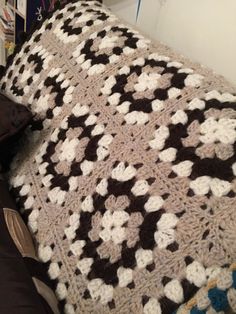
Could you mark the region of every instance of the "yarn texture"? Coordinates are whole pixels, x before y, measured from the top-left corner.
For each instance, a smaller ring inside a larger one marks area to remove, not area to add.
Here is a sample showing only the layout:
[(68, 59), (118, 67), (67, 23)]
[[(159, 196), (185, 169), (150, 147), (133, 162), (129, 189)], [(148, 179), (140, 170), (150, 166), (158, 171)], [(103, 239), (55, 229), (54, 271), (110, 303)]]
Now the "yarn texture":
[(236, 146), (236, 91), (223, 78), (200, 66), (187, 60), (162, 44), (154, 44), (136, 30), (125, 25), (98, 1), (78, 1), (74, 0), (53, 12), (22, 46), (9, 64), (0, 82), (2, 89), (17, 102), (28, 104), (35, 118), (32, 126), (27, 130), (19, 152), (13, 163), (9, 177), (12, 189), (28, 225), (38, 244), (38, 257), (48, 265), (48, 272), (64, 313), (70, 314), (81, 313), (138, 313), (153, 314), (188, 313), (195, 314), (223, 312), (230, 308), (236, 311), (236, 280), (235, 269), (228, 266), (236, 261)]

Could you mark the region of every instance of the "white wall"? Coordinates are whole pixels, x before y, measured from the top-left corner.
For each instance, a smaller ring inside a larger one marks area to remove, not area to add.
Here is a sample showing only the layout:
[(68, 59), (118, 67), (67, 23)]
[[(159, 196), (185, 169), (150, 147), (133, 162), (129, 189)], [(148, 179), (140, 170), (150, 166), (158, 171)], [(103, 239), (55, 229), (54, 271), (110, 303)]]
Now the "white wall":
[[(236, 85), (236, 0), (142, 0), (140, 13), (137, 24), (139, 28), (152, 37), (162, 41), (193, 60), (197, 61), (213, 69), (218, 73), (223, 75), (229, 80)], [(135, 23), (135, 20), (129, 19), (133, 15), (135, 6), (135, 15), (137, 1), (127, 0), (116, 1), (114, 0), (107, 0), (106, 2), (111, 5), (112, 9), (129, 22)], [(129, 5), (130, 2), (134, 5)]]
[(109, 7), (119, 16), (126, 21), (131, 24), (135, 24), (136, 22), (136, 16), (137, 0), (104, 0), (103, 2)]

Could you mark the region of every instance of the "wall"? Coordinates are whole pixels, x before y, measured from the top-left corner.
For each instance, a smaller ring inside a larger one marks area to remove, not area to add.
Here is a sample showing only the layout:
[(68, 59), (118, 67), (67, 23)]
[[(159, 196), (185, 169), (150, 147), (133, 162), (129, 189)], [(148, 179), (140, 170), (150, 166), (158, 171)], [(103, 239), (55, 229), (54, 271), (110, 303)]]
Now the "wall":
[[(188, 57), (214, 69), (216, 72), (225, 76), (229, 80), (236, 85), (236, 0), (142, 0), (139, 18), (137, 24), (139, 28), (152, 37), (162, 41)], [(135, 23), (133, 16), (136, 12), (137, 1), (125, 0), (118, 1), (112, 0), (105, 1), (110, 5), (112, 9), (129, 22)]]
[(135, 24), (136, 22), (136, 16), (137, 0), (104, 0), (103, 2), (109, 7), (111, 8), (114, 13), (115, 11), (115, 13), (126, 21), (131, 24)]

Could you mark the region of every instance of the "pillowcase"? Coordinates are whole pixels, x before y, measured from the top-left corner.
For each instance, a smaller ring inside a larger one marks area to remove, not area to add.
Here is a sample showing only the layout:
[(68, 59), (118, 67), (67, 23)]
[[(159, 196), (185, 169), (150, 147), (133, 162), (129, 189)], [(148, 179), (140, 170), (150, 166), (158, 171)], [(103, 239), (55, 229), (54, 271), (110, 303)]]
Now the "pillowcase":
[(43, 268), (43, 264), (38, 261), (32, 239), (30, 234), (20, 215), (17, 211), (14, 203), (8, 191), (8, 187), (2, 176), (0, 178), (0, 300), (0, 314), (59, 314), (59, 312), (56, 298), (48, 283), (46, 276), (46, 269)]
[(12, 158), (16, 152), (17, 143), (20, 136), (25, 127), (29, 124), (32, 118), (32, 114), (27, 108), (27, 107), (20, 104), (16, 103), (8, 98), (0, 92), (0, 162), (4, 170), (6, 170)]

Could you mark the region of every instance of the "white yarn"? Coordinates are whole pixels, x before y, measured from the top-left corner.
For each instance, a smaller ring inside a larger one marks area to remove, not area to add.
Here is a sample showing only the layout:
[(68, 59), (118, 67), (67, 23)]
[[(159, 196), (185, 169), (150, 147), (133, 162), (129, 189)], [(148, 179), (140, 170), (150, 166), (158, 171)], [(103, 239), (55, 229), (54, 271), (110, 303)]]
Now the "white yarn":
[(235, 142), (236, 138), (236, 121), (235, 119), (223, 118), (218, 120), (218, 122), (215, 118), (211, 117), (210, 117), (203, 122), (200, 127), (200, 131), (202, 135), (200, 136), (200, 140), (204, 143), (214, 143), (217, 141), (219, 141), (224, 144), (232, 144)]
[(155, 131), (154, 135), (154, 139), (150, 141), (149, 142), (149, 146), (153, 149), (159, 149), (159, 150), (163, 149), (165, 142), (165, 141), (169, 136), (169, 128), (165, 126), (161, 126)]
[(163, 201), (162, 197), (158, 196), (150, 196), (148, 200), (145, 204), (144, 207), (147, 212), (152, 212), (157, 211), (161, 208), (164, 203), (164, 199)]
[(81, 64), (81, 68), (84, 70), (88, 70), (91, 66), (91, 60), (87, 60)]
[(161, 229), (155, 232), (154, 237), (155, 240), (159, 249), (164, 249), (169, 245), (174, 242), (175, 238), (175, 233), (174, 229), (168, 228), (164, 228), (166, 229)]
[(221, 197), (228, 194), (230, 192), (231, 188), (231, 183), (227, 181), (221, 180), (217, 178), (213, 178), (215, 179), (211, 179), (210, 186), (211, 190), (214, 196)]
[(100, 302), (105, 305), (106, 304), (112, 300), (113, 296), (113, 288), (111, 285), (107, 285), (103, 283), (104, 282), (100, 279), (92, 279), (88, 284), (88, 289), (93, 300), (99, 300), (100, 298)]
[(22, 75), (20, 81), (20, 83), (23, 83), (31, 77), (31, 70), (29, 69), (27, 70), (25, 70)]
[(114, 75), (111, 76), (106, 80), (103, 88), (101, 88), (101, 93), (104, 95), (109, 95), (111, 94), (111, 90), (114, 85), (116, 84), (116, 80)]
[(56, 128), (51, 135), (50, 140), (55, 143), (56, 143), (58, 139), (59, 129), (60, 128)]
[[(55, 58), (51, 55), (50, 55), (46, 57), (43, 64), (43, 69), (46, 70), (48, 69), (50, 62)], [(44, 58), (44, 55), (41, 57)]]
[(199, 109), (202, 110), (205, 108), (205, 103), (204, 101), (197, 98), (194, 98), (188, 105), (188, 109), (191, 110)]
[(142, 125), (148, 122), (149, 121), (149, 117), (147, 113), (135, 111), (134, 111), (126, 114), (124, 118), (127, 124), (131, 124), (132, 125), (137, 123), (138, 125)]
[(92, 114), (93, 115), (88, 115), (90, 116), (86, 119), (85, 124), (87, 126), (94, 125), (96, 123), (97, 119), (97, 117), (96, 116)]
[(62, 300), (66, 298), (68, 293), (66, 286), (64, 283), (61, 283), (59, 282), (56, 289), (56, 294), (59, 300)]
[(104, 160), (109, 154), (109, 150), (101, 146), (97, 148), (96, 153), (98, 158), (96, 159), (99, 161)]
[(120, 267), (117, 272), (117, 274), (119, 281), (119, 285), (121, 288), (125, 287), (133, 281), (133, 273), (132, 269), (128, 268)]
[(104, 64), (97, 64), (93, 65), (90, 69), (89, 67), (87, 74), (88, 72), (88, 75), (92, 76), (93, 75), (97, 75), (103, 73), (105, 71), (106, 67)]
[(151, 41), (145, 39), (141, 39), (143, 40), (139, 40), (137, 43), (136, 42), (137, 48), (142, 49), (143, 49), (147, 48), (147, 44)]
[(136, 59), (132, 62), (133, 66), (143, 66), (145, 63), (145, 59), (142, 57)]
[(138, 84), (137, 82), (134, 86), (134, 90), (138, 92), (143, 92), (147, 90), (152, 90), (157, 88), (158, 86), (158, 81), (161, 76), (160, 74), (156, 73), (151, 73), (149, 74), (145, 72), (138, 77)]
[(146, 314), (160, 314), (162, 313), (160, 304), (159, 303), (156, 298), (150, 298), (148, 302), (145, 305), (143, 309), (143, 313)]
[(61, 205), (64, 201), (66, 195), (66, 191), (62, 191), (59, 187), (56, 187), (54, 188), (48, 192), (48, 198), (50, 199), (51, 203)]
[(67, 239), (69, 240), (73, 240), (76, 236), (76, 227), (74, 226), (70, 226), (66, 228), (65, 228), (64, 232), (66, 236)]
[(164, 292), (167, 298), (176, 303), (180, 303), (183, 302), (184, 298), (183, 289), (180, 283), (177, 279), (174, 279), (167, 283), (164, 288)]
[(165, 213), (161, 216), (160, 220), (157, 223), (158, 230), (163, 230), (172, 228), (176, 227), (177, 224), (179, 219), (178, 219), (176, 215), (171, 213)]
[(187, 177), (191, 175), (192, 170), (193, 162), (187, 160), (185, 161), (184, 161), (176, 165), (172, 166), (172, 170), (180, 177)]
[(70, 216), (69, 220), (69, 224), (72, 226), (78, 227), (79, 226), (80, 218), (80, 214), (76, 213), (74, 213)]
[(135, 52), (135, 51), (136, 50), (131, 48), (127, 46), (123, 48), (123, 52), (125, 55), (129, 55)]
[(70, 245), (70, 249), (73, 254), (78, 257), (80, 257), (80, 255), (81, 255), (83, 251), (83, 247), (85, 246), (86, 242), (83, 240), (78, 240), (76, 241)]
[(103, 124), (99, 124), (95, 125), (95, 126), (91, 133), (92, 136), (100, 135), (100, 134), (104, 133), (105, 128)]
[(196, 87), (200, 86), (202, 81), (204, 77), (202, 75), (196, 74), (189, 74), (185, 80), (185, 85), (187, 86)]
[(99, 46), (99, 50), (109, 48), (111, 48), (115, 47), (116, 43), (119, 39), (119, 37), (117, 36), (110, 37), (106, 35), (104, 38), (103, 37)]
[[(123, 74), (128, 75), (130, 72), (130, 67), (126, 66), (123, 66), (119, 71), (118, 73), (121, 75)], [(115, 82), (116, 84), (116, 81)]]
[(186, 114), (183, 110), (177, 110), (176, 112), (171, 118), (172, 123), (176, 125), (176, 124), (180, 123), (184, 125), (185, 124), (187, 123), (188, 119), (187, 115)]
[(130, 165), (126, 167), (124, 163), (125, 162), (120, 162), (112, 171), (111, 177), (116, 180), (119, 181), (123, 182), (131, 180), (136, 174), (136, 169), (131, 165)]
[(183, 73), (190, 74), (194, 72), (193, 69), (187, 68), (182, 68), (178, 70), (178, 73)]
[(80, 167), (83, 174), (85, 176), (89, 175), (92, 171), (94, 167), (94, 163), (91, 161), (85, 160), (81, 163)]
[(65, 92), (65, 94), (63, 98), (64, 103), (67, 104), (71, 103), (72, 99), (72, 95), (75, 88), (74, 86), (70, 86)]
[(81, 210), (85, 212), (92, 212), (94, 209), (93, 203), (93, 199), (91, 195), (90, 195), (86, 196), (86, 197), (81, 204)]
[(65, 309), (65, 314), (75, 314), (75, 311), (73, 305), (67, 303), (65, 306), (64, 311)]
[(120, 57), (118, 55), (114, 54), (109, 57), (109, 62), (111, 63), (115, 63), (119, 61)]
[(33, 48), (31, 53), (34, 54), (39, 53), (41, 51), (45, 51), (45, 48), (44, 50), (42, 45), (37, 45), (39, 46), (36, 46)]
[(220, 94), (218, 91), (215, 90), (208, 92), (206, 95), (205, 99), (207, 100), (216, 99), (221, 102), (235, 102), (236, 100), (236, 96), (232, 95), (233, 94), (226, 93)]
[(53, 280), (59, 277), (60, 273), (60, 268), (58, 264), (59, 263), (54, 262), (50, 264), (48, 271), (48, 273), (51, 279)]
[(131, 191), (135, 196), (139, 196), (144, 195), (148, 192), (149, 188), (148, 182), (145, 180), (138, 180), (134, 185)]
[(78, 102), (73, 108), (72, 110), (72, 114), (77, 117), (83, 116), (89, 113), (89, 107), (85, 105), (81, 106)]
[(152, 107), (153, 111), (162, 111), (164, 108), (164, 102), (160, 100), (156, 99), (152, 101)]
[(100, 288), (100, 300), (101, 304), (105, 304), (104, 305), (111, 301), (112, 301), (113, 297), (113, 289), (112, 285), (107, 285), (103, 284)]
[(11, 183), (15, 188), (23, 185), (25, 180), (25, 175), (18, 175), (16, 176), (11, 179)]
[(112, 214), (110, 210), (107, 210), (103, 216), (102, 220), (102, 224), (103, 228), (101, 232), (100, 230), (99, 236), (106, 242), (110, 240), (112, 240), (115, 244), (119, 244), (123, 242), (126, 238), (125, 229), (126, 228), (122, 227), (129, 219), (129, 214), (123, 211), (116, 211)]
[(129, 220), (129, 214), (127, 212), (123, 211), (116, 210), (112, 215), (113, 224), (115, 227), (119, 227), (121, 226)]
[(172, 62), (167, 63), (167, 67), (171, 67), (180, 68), (184, 65), (181, 63), (176, 61), (172, 61)]
[(26, 196), (30, 191), (31, 190), (30, 185), (23, 185), (19, 193), (21, 196)]
[(129, 112), (129, 108), (131, 103), (132, 102), (126, 101), (124, 102), (120, 105), (116, 107), (116, 109), (119, 113), (123, 114), (127, 114)]
[(137, 267), (141, 269), (144, 268), (153, 262), (153, 252), (150, 250), (145, 250), (141, 248), (135, 252), (135, 256), (137, 264)]
[(94, 15), (89, 13), (83, 13), (80, 17), (76, 19), (76, 23), (85, 23), (94, 17)]
[(169, 148), (160, 152), (159, 157), (160, 160), (164, 162), (172, 162), (176, 159), (176, 155), (177, 151), (176, 149), (171, 147), (172, 148)]
[(230, 288), (233, 283), (232, 272), (228, 269), (222, 269), (222, 270), (218, 276), (217, 279), (217, 287), (222, 290), (226, 290), (226, 289)]
[(93, 259), (91, 258), (85, 258), (83, 259), (78, 261), (77, 266), (77, 267), (83, 275), (88, 275), (88, 273), (89, 273), (91, 269), (91, 265), (93, 264)]
[(68, 128), (68, 117), (65, 117), (62, 121), (60, 127), (65, 130)]
[(60, 148), (60, 152), (58, 157), (60, 161), (65, 161), (72, 162), (74, 159), (76, 155), (76, 149), (79, 144), (79, 140), (76, 138), (74, 138), (70, 140), (67, 137), (62, 144)]
[(175, 98), (179, 96), (181, 94), (181, 90), (177, 88), (173, 87), (169, 89), (168, 92), (168, 96), (171, 100), (171, 98)]
[(210, 186), (211, 178), (208, 176), (201, 176), (191, 182), (190, 183), (190, 187), (194, 192), (197, 195), (205, 195), (209, 192), (210, 188)]
[(37, 225), (38, 226), (37, 220), (38, 222), (39, 210), (37, 209), (33, 209), (28, 218), (28, 225), (32, 232), (35, 233), (38, 229)]
[(40, 113), (47, 110), (49, 107), (48, 101), (50, 96), (49, 94), (45, 95), (41, 95), (38, 100), (37, 102), (37, 106), (35, 105), (34, 104), (33, 108), (35, 112), (36, 113)]
[(78, 185), (78, 178), (73, 176), (71, 177), (70, 177), (68, 181), (69, 185), (69, 191), (75, 191), (77, 189)]
[(42, 182), (45, 187), (50, 187), (51, 185), (51, 180), (53, 177), (54, 176), (50, 174), (42, 178)]
[(214, 266), (206, 268), (206, 276), (208, 280), (208, 281), (213, 279), (217, 278), (217, 277), (221, 271), (222, 269), (220, 267), (216, 266)]
[[(66, 76), (62, 73), (60, 73), (58, 77), (57, 76), (56, 81), (57, 83), (62, 82), (61, 86), (62, 88), (66, 88), (70, 85), (68, 83), (69, 81), (70, 80), (66, 80), (65, 77)], [(65, 86), (64, 83), (64, 81), (65, 82)], [(63, 80), (65, 79), (65, 81)], [(63, 86), (65, 87), (62, 87)]]
[(233, 173), (236, 177), (236, 161), (232, 166)]
[(30, 196), (29, 196), (24, 203), (24, 207), (25, 209), (29, 209), (33, 206), (35, 199), (34, 201), (34, 197)]
[(202, 264), (197, 261), (192, 262), (194, 263), (189, 264), (186, 268), (186, 277), (189, 282), (194, 284), (195, 286), (199, 287), (203, 286), (206, 282), (206, 274), (205, 269)]
[[(72, 56), (76, 58), (81, 56), (81, 51), (84, 47), (85, 45), (85, 41), (81, 42), (78, 46), (77, 44), (76, 50), (73, 52)], [(77, 62), (80, 63), (82, 62)]]
[(108, 148), (111, 143), (113, 139), (112, 135), (108, 134), (105, 135), (99, 140), (98, 145), (100, 146), (104, 146), (102, 147)]
[(38, 255), (40, 260), (45, 263), (49, 261), (51, 259), (53, 252), (51, 247), (49, 246), (43, 246), (41, 243), (38, 248)]
[(101, 195), (104, 196), (108, 193), (107, 186), (108, 188), (108, 184), (107, 179), (102, 179), (96, 187), (96, 192)]

